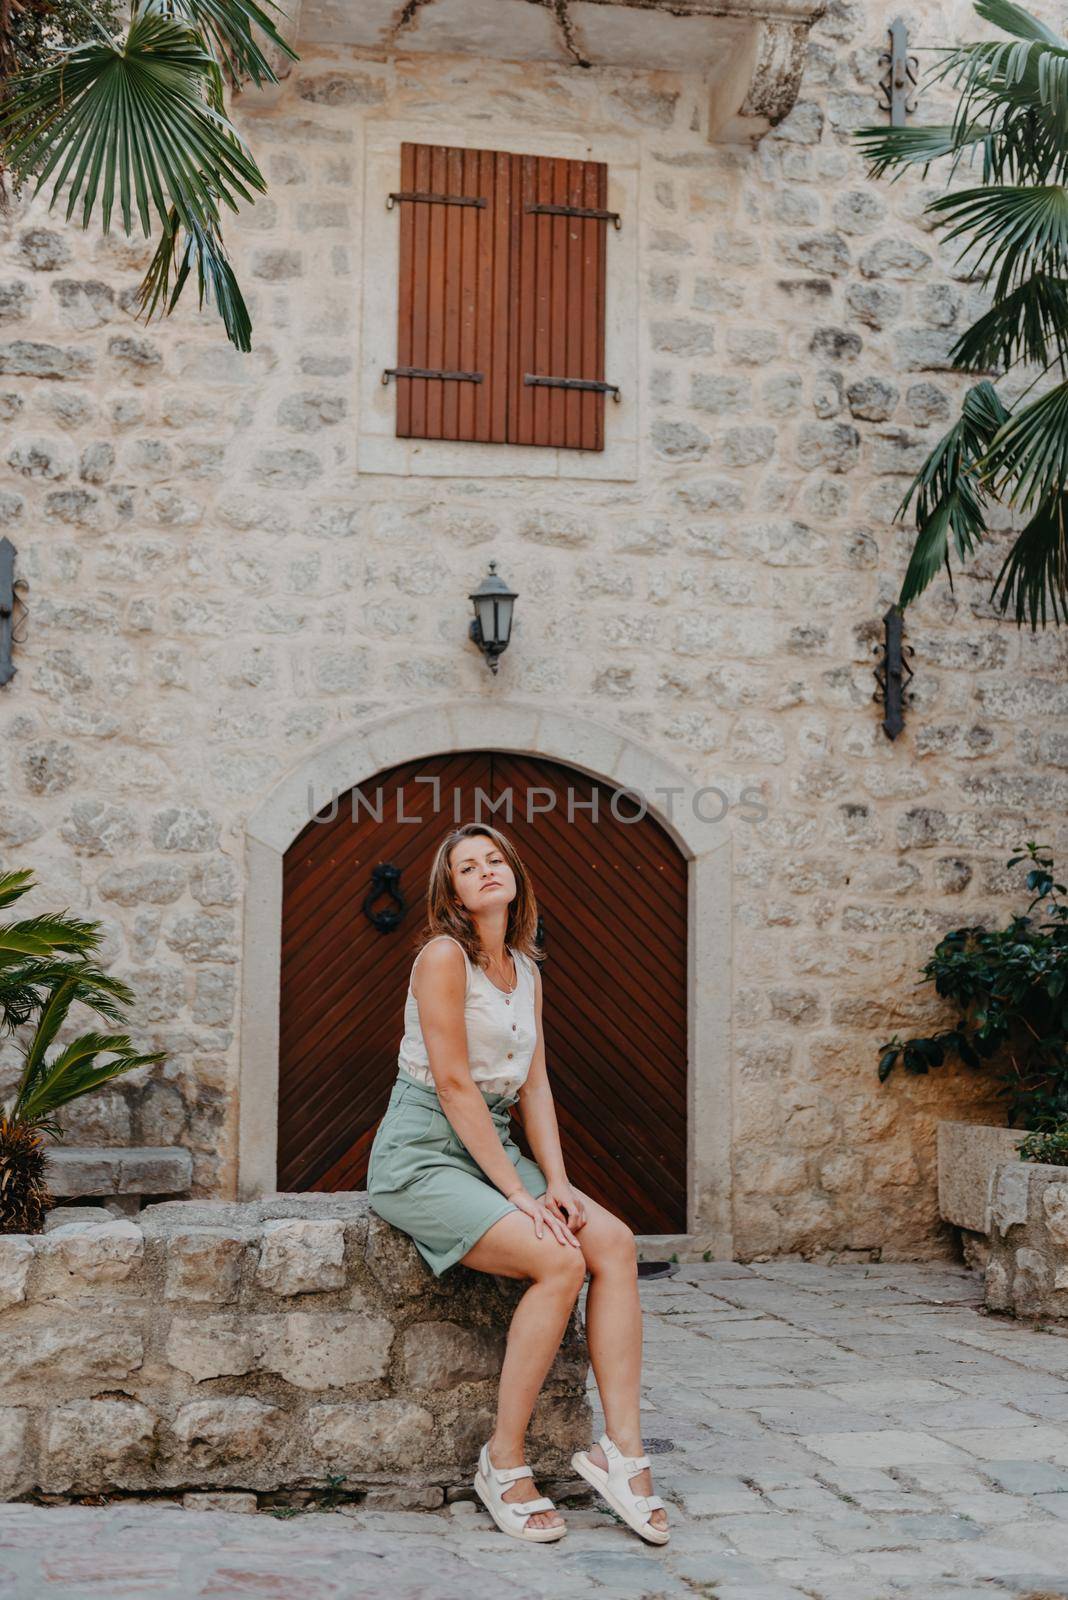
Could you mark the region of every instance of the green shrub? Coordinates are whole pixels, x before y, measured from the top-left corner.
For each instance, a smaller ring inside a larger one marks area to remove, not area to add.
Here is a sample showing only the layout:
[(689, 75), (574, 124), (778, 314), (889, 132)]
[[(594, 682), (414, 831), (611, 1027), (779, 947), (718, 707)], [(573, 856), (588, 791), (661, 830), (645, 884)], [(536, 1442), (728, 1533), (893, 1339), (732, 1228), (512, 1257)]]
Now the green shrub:
[(1051, 1131), (1029, 1133), (1018, 1148), (1018, 1159), (1059, 1166), (1068, 1166), (1068, 1123)]
[(929, 1036), (895, 1037), (881, 1045), (877, 1076), (885, 1082), (898, 1062), (908, 1073), (925, 1074), (952, 1054), (973, 1070), (985, 1069), (1001, 1080), (1009, 1123), (1051, 1132), (1068, 1126), (1068, 910), (1066, 886), (1054, 879), (1054, 860), (1032, 841), (1007, 863), (1010, 869), (1025, 861), (1032, 863), (1025, 882), (1033, 897), (1025, 913), (1012, 916), (1004, 929), (991, 930), (980, 924), (958, 928), (945, 935), (922, 970), (923, 978), (934, 983), (937, 993), (959, 1009), (956, 1025)]

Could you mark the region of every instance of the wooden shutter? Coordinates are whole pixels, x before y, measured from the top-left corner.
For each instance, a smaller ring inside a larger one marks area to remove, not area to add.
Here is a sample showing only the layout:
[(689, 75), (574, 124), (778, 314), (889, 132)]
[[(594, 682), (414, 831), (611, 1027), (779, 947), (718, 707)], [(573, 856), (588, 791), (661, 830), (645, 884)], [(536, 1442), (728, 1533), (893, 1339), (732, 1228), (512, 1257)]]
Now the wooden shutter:
[[(529, 383), (527, 377), (605, 381), (606, 222), (603, 217), (578, 217), (536, 209), (545, 206), (605, 211), (608, 168), (602, 163), (407, 143), (401, 145), (400, 225), (396, 433), (399, 437), (526, 444), (600, 450), (604, 447), (604, 393)], [(404, 369), (454, 374), (448, 377), (404, 377)]]
[(517, 155), (513, 169), (514, 204), (511, 313), (509, 442), (599, 450), (604, 448), (604, 393), (528, 384), (527, 376), (605, 381), (605, 294), (607, 221), (531, 209), (542, 205), (604, 211), (607, 197), (607, 168), (603, 163)]
[(502, 442), (506, 440), (511, 158), (495, 152), (406, 143), (401, 146), (401, 195), (438, 196), (442, 199), (398, 199), (400, 228), (397, 367), (479, 375), (478, 379), (397, 377), (397, 436), (441, 440)]

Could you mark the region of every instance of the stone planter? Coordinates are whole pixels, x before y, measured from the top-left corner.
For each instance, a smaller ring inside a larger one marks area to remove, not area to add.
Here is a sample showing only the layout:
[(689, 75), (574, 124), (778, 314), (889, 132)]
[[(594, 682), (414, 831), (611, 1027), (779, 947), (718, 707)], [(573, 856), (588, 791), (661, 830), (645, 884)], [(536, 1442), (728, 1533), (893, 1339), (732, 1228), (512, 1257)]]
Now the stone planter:
[(1021, 1317), (1068, 1317), (1068, 1167), (1008, 1160), (995, 1168), (989, 1216), (989, 1255), (986, 1271), (985, 1302), (990, 1310), (1009, 1311)]
[(937, 1131), (938, 1185), (939, 1210), (943, 1219), (960, 1229), (965, 1257), (969, 1265), (984, 1267), (986, 1260), (986, 1237), (988, 1230), (988, 1210), (994, 1173), (998, 1165), (1013, 1158), (1026, 1131), (999, 1126), (940, 1120)]
[[(437, 1281), (407, 1239), (371, 1214), (365, 1194), (283, 1195), (246, 1203), (182, 1201), (149, 1205), (134, 1219), (76, 1220), (39, 1235), (0, 1236), (0, 1499), (45, 1492), (317, 1488), (341, 1477), (341, 1493), (408, 1487), (418, 1505), (440, 1504), (448, 1486), (470, 1486), (479, 1446), (490, 1432), (507, 1321), (525, 1285), (456, 1268)], [(528, 1459), (542, 1478), (571, 1477), (570, 1454), (590, 1443), (591, 1413), (586, 1395), (587, 1353), (577, 1310), (535, 1410)]]

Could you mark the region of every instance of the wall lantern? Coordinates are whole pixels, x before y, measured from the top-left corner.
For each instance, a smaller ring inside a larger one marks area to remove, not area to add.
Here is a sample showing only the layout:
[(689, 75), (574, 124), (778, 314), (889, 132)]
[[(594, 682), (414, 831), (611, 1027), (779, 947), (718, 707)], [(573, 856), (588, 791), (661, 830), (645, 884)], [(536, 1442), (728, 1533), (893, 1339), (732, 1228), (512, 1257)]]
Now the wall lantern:
[(496, 573), (496, 561), (490, 560), (488, 573), (483, 579), (478, 588), (469, 595), (474, 605), (475, 615), (469, 626), (469, 637), (483, 652), (492, 673), (498, 672), (498, 658), (508, 646), (512, 624), (514, 602), (517, 596)]

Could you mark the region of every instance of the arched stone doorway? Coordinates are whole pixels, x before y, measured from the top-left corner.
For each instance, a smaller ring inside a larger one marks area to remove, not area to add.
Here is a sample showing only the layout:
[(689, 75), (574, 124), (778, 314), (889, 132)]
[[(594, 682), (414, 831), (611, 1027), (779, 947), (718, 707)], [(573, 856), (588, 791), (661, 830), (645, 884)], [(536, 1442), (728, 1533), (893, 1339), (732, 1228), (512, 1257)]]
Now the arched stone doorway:
[(331, 799), (400, 764), (472, 750), (545, 757), (618, 789), (638, 794), (687, 863), (687, 1110), (686, 1233), (718, 1257), (730, 1256), (731, 1053), (730, 1048), (730, 836), (727, 824), (685, 773), (605, 724), (515, 702), (447, 703), (377, 719), (313, 753), (270, 791), (249, 818), (246, 839), (247, 878), (242, 986), (241, 1076), (238, 1109), (238, 1191), (246, 1197), (278, 1188), (280, 997), (284, 863), (287, 850)]
[(425, 923), (425, 894), (433, 853), (455, 819), (494, 822), (508, 834), (530, 871), (538, 900), (545, 1040), (567, 1168), (574, 1182), (643, 1234), (683, 1233), (687, 1226), (687, 861), (676, 844), (639, 803), (575, 769), (540, 757), (481, 750), (405, 762), (360, 784), (307, 826), (286, 852), (283, 874), (280, 1022), (278, 1183), (283, 1190), (364, 1188), (370, 1143), (392, 1088), (411, 961)]

